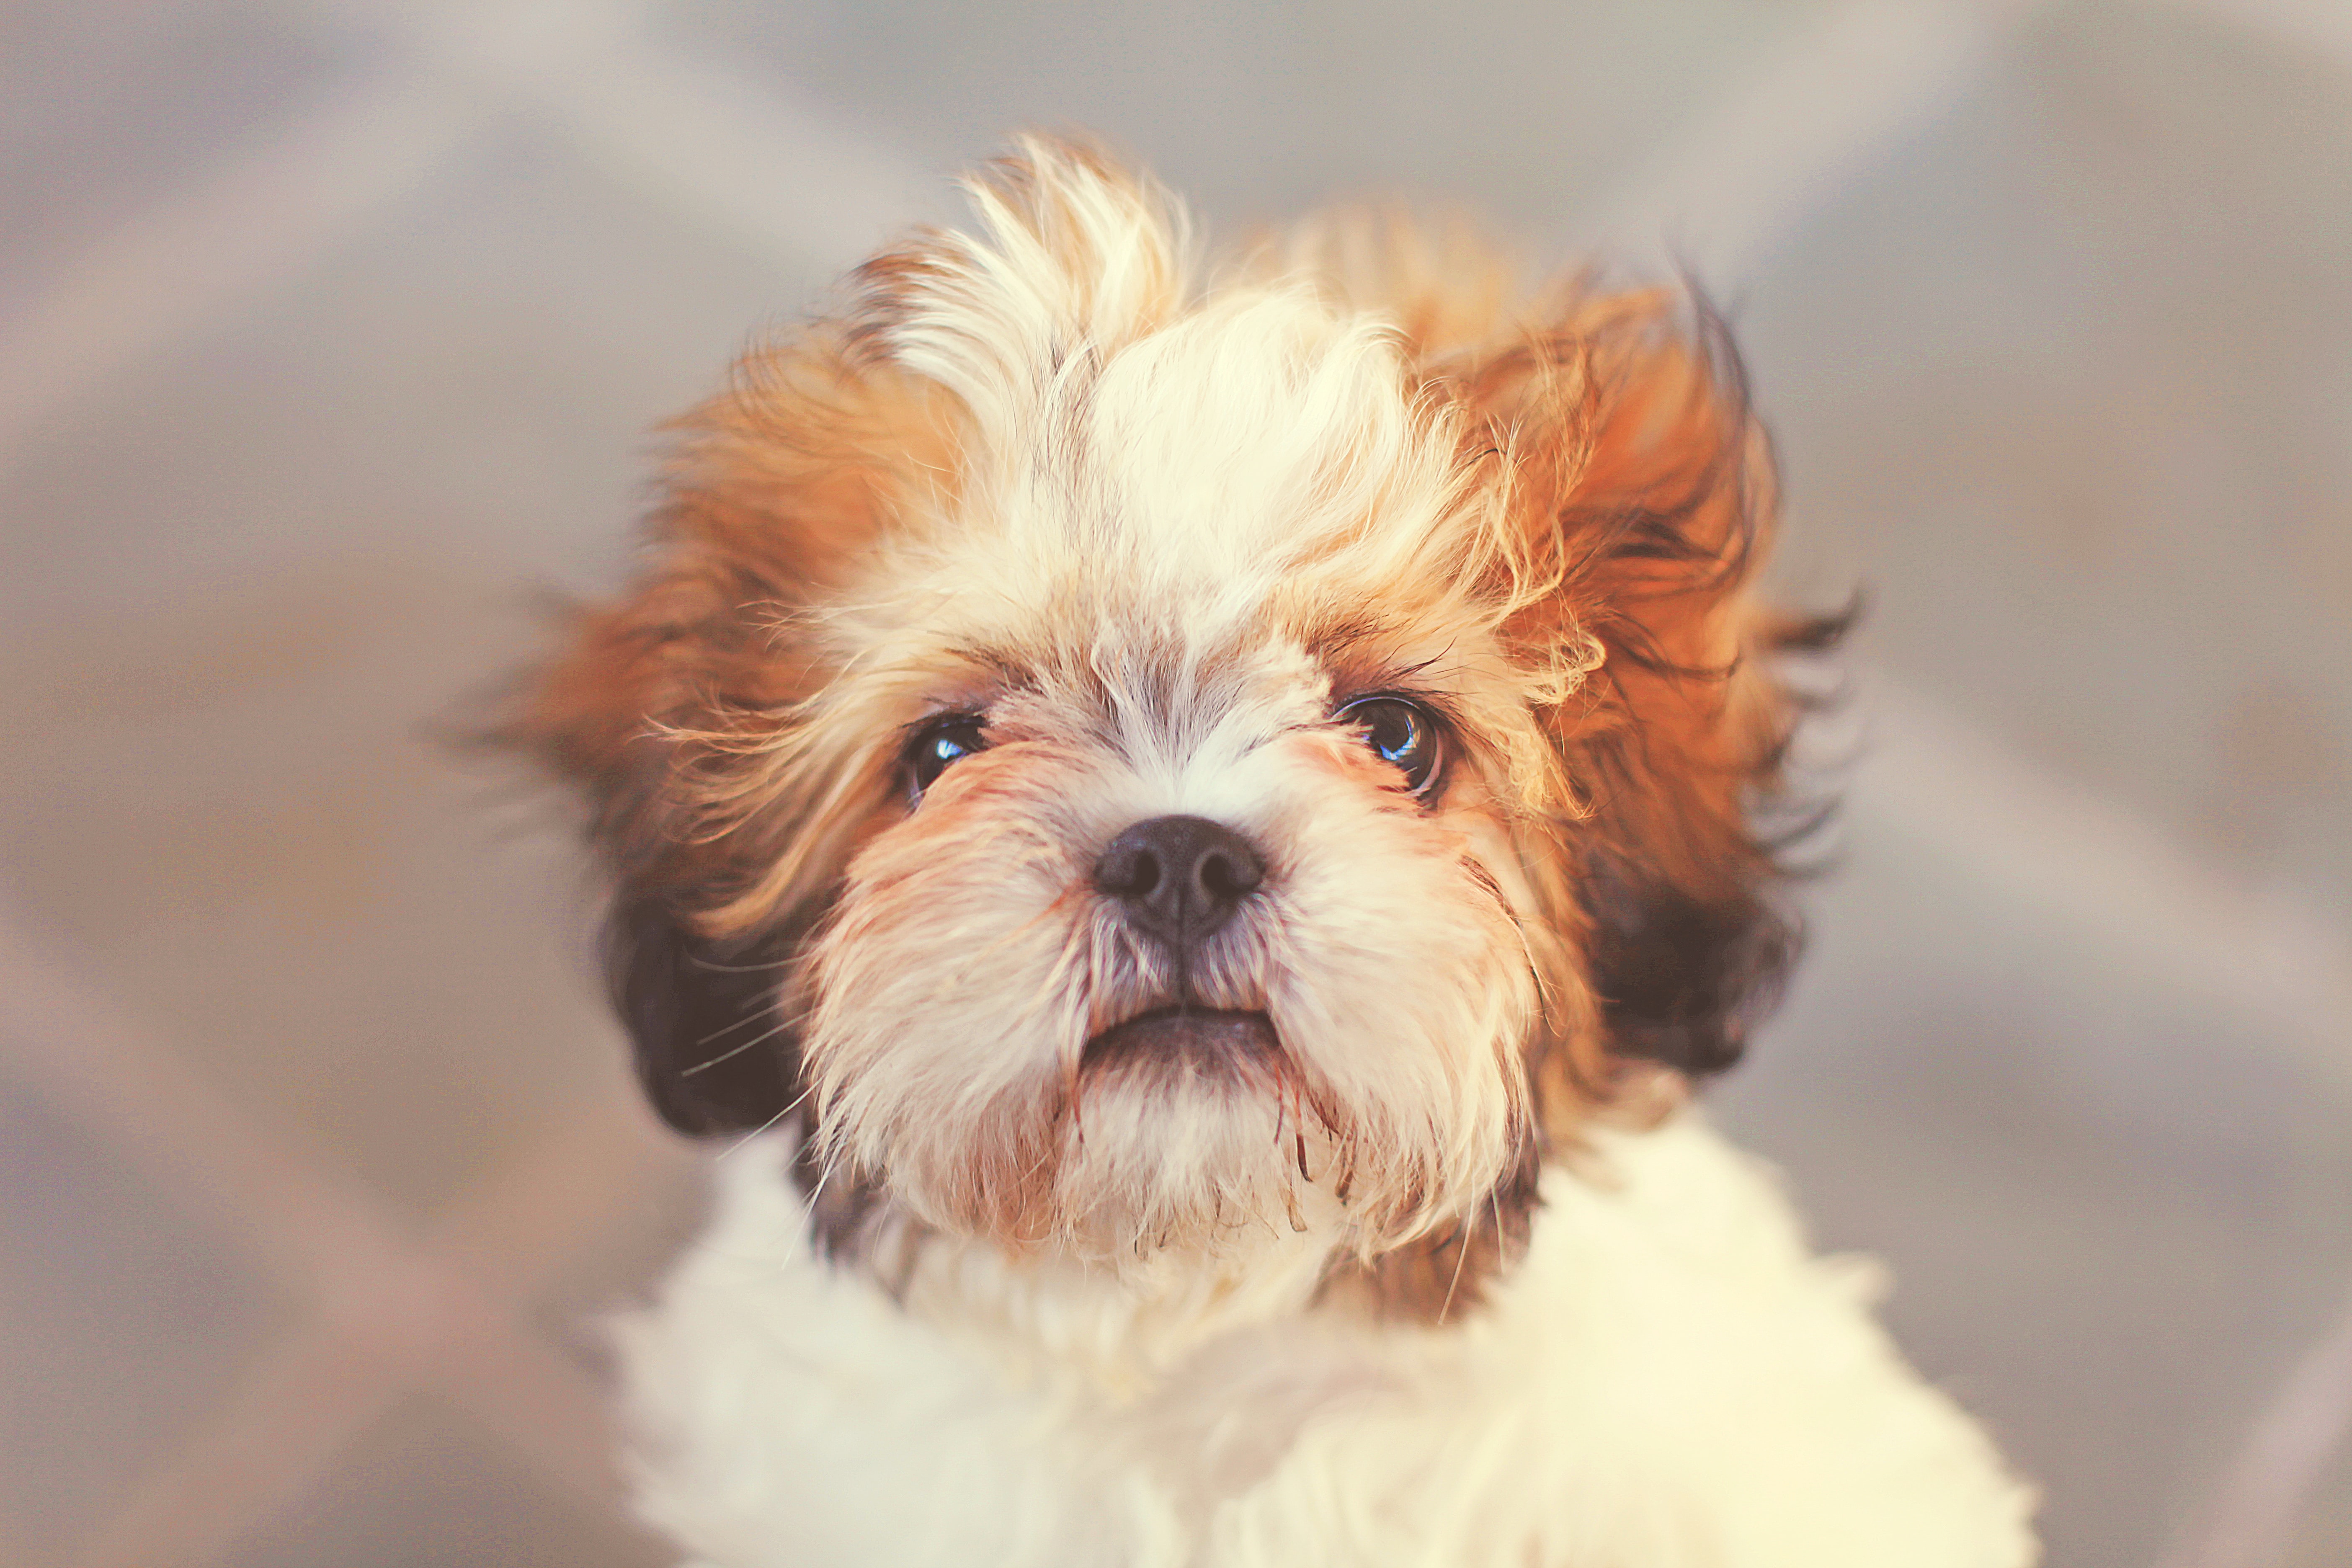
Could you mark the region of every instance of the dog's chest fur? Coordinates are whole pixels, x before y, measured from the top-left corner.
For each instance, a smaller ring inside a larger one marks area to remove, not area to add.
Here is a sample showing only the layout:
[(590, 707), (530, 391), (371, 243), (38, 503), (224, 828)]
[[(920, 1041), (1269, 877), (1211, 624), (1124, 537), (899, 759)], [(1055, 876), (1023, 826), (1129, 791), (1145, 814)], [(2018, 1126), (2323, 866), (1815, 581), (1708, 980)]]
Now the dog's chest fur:
[[(814, 1257), (779, 1148), (753, 1143), (722, 1167), (719, 1214), (650, 1312), (623, 1325), (644, 1515), (714, 1568), (1010, 1564), (1058, 1568), (1260, 1568), (1318, 1563), (1592, 1568), (1995, 1568), (2031, 1561), (2030, 1500), (1968, 1417), (1911, 1373), (1867, 1316), (1868, 1268), (1810, 1257), (1768, 1175), (1690, 1117), (1653, 1133), (1601, 1136), (1582, 1169), (1549, 1172), (1529, 1254), (1476, 1308), (1441, 1326), (1381, 1325), (1325, 1310), (1286, 1310), (1279, 1258), (1221, 1315), (1189, 1302), (1179, 1317), (1224, 1326), (1123, 1362), (1119, 1346), (1150, 1314), (1106, 1316), (1101, 1300), (1049, 1286), (1023, 1299), (1017, 1326), (1001, 1308), (1003, 1264), (961, 1262), (978, 1309), (943, 1328), (860, 1271)], [(933, 1278), (916, 1293), (954, 1293), (956, 1283)]]

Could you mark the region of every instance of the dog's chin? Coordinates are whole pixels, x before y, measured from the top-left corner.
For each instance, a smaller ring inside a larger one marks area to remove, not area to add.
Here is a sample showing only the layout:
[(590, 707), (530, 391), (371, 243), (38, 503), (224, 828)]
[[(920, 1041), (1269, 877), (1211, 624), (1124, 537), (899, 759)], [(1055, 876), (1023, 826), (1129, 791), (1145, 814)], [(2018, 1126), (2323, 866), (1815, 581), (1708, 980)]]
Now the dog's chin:
[(1266, 1013), (1191, 1006), (1160, 1006), (1103, 1030), (1087, 1041), (1078, 1065), (1074, 1098), (1046, 1136), (1057, 1152), (1048, 1168), (1048, 1210), (1022, 1214), (1005, 1234), (1008, 1239), (1044, 1240), (1082, 1257), (1122, 1266), (1178, 1252), (1213, 1258), (1250, 1239), (1290, 1230), (1306, 1181), (1299, 1166), (1304, 1150), (1320, 1165), (1329, 1159), (1328, 1141), (1306, 1102), (1297, 1073)]
[(977, 1119), (921, 1113), (912, 1094), (890, 1105), (890, 1145), (868, 1164), (908, 1215), (938, 1233), (997, 1242), (1020, 1254), (1061, 1256), (1121, 1271), (1191, 1259), (1210, 1269), (1253, 1266), (1267, 1247), (1391, 1247), (1484, 1198), (1507, 1151), (1423, 1146), (1364, 1116), (1368, 1101), (1323, 1079), (1303, 1046), (1286, 1039), (1272, 1011), (1161, 1005), (1098, 1030), (1052, 1076), (1034, 1069), (1026, 1092), (1006, 1096)]

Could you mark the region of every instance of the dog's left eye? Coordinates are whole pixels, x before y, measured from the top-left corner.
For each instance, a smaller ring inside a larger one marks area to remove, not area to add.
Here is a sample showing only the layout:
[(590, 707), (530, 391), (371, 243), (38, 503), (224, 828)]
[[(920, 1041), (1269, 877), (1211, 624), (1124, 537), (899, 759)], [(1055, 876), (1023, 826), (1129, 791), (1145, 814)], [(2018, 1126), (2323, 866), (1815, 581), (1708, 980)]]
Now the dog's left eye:
[(908, 764), (914, 792), (919, 795), (926, 790), (956, 761), (986, 748), (982, 720), (968, 714), (948, 716), (928, 724), (917, 733), (908, 749)]
[(1363, 731), (1366, 742), (1379, 756), (1402, 772), (1407, 787), (1417, 794), (1426, 789), (1435, 775), (1444, 752), (1442, 731), (1433, 716), (1420, 704), (1397, 697), (1370, 697), (1345, 705), (1335, 717)]

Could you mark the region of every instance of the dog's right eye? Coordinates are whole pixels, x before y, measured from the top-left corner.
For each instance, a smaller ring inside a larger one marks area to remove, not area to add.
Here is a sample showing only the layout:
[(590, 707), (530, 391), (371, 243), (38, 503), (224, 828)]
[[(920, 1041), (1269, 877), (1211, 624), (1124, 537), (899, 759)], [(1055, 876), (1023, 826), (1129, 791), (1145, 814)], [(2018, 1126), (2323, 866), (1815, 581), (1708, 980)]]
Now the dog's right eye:
[(986, 747), (982, 720), (971, 715), (953, 715), (935, 721), (919, 731), (908, 746), (908, 763), (914, 792), (919, 796), (955, 761)]
[(1377, 695), (1346, 704), (1335, 716), (1339, 721), (1361, 728), (1366, 743), (1377, 755), (1401, 770), (1406, 787), (1418, 795), (1429, 788), (1444, 759), (1443, 731), (1430, 711), (1421, 704), (1402, 697)]

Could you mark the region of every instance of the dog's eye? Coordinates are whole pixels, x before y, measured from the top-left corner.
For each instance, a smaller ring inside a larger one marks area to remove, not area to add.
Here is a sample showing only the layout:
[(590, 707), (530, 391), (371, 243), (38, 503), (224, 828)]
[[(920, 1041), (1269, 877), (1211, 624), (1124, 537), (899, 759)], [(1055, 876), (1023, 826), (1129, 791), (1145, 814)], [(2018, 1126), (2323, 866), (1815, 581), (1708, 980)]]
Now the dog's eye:
[(1401, 697), (1370, 697), (1343, 706), (1336, 717), (1362, 730), (1367, 743), (1376, 753), (1402, 772), (1407, 787), (1416, 793), (1425, 790), (1434, 777), (1443, 755), (1443, 734), (1435, 719), (1422, 706)]
[(929, 788), (952, 763), (986, 747), (982, 719), (967, 714), (948, 716), (932, 721), (919, 731), (908, 749), (908, 763), (914, 791), (918, 795)]

